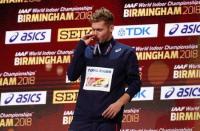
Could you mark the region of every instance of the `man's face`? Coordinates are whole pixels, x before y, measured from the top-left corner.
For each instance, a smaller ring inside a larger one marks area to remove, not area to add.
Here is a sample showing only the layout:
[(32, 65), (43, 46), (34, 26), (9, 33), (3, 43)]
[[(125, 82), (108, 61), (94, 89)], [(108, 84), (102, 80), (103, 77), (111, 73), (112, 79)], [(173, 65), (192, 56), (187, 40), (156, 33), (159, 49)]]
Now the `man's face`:
[(112, 32), (114, 27), (113, 25), (109, 25), (107, 24), (103, 21), (98, 21), (100, 22), (96, 22), (92, 23), (92, 34), (95, 35), (95, 39), (99, 42), (101, 43), (109, 40), (112, 38)]

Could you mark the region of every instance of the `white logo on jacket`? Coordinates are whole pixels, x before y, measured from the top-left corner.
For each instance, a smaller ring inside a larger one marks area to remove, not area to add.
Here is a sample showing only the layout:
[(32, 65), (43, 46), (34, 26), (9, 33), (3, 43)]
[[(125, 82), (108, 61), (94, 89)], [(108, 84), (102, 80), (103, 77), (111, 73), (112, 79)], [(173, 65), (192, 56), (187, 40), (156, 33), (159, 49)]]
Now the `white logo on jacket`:
[(121, 48), (119, 48), (115, 50), (116, 53), (121, 51)]

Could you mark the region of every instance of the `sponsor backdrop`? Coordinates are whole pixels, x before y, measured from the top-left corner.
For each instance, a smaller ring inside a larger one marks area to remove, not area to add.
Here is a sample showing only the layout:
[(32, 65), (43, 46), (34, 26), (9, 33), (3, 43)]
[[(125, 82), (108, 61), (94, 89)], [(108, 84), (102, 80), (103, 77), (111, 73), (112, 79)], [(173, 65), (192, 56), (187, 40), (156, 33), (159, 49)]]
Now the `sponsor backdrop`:
[(104, 6), (111, 10), (115, 15), (115, 28), (113, 34), (117, 40), (135, 48), (139, 60), (141, 80), (143, 84), (141, 90), (126, 107), (124, 113), (122, 131), (200, 131), (200, 125), (200, 44), (200, 0), (115, 0), (97, 0), (91, 1), (73, 0), (0, 0), (0, 62), (0, 131), (67, 131), (70, 123), (73, 118), (74, 108), (78, 93), (78, 86), (79, 80), (71, 83), (67, 78), (67, 67), (71, 60), (73, 54), (73, 50), (81, 36), (91, 32), (90, 25), (88, 19), (95, 9)]

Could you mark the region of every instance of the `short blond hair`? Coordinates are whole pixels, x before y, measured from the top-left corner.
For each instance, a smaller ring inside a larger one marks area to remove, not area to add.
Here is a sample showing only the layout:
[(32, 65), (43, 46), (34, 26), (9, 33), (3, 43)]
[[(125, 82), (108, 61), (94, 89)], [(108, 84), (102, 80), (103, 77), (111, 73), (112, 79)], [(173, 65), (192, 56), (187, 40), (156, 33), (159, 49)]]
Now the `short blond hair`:
[(92, 15), (89, 20), (91, 23), (102, 21), (105, 21), (105, 23), (110, 25), (113, 24), (114, 20), (114, 16), (111, 11), (103, 7), (101, 7), (101, 8), (96, 10)]

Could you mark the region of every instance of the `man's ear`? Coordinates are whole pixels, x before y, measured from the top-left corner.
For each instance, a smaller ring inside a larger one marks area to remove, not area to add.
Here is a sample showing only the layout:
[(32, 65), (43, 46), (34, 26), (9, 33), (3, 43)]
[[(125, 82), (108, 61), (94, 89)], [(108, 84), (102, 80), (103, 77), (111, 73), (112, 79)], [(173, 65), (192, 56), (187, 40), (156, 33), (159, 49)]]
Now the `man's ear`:
[(110, 25), (110, 32), (113, 32), (114, 28), (114, 25)]

